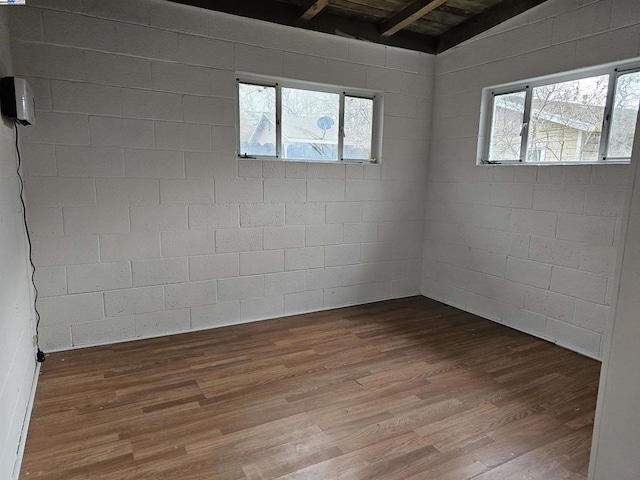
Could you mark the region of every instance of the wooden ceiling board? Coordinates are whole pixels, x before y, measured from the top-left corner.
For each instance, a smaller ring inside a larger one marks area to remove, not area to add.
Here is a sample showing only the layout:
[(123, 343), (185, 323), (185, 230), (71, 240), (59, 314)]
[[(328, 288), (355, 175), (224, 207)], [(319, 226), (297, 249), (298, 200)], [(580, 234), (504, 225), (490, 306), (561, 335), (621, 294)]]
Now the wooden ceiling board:
[(546, 1), (542, 0), (435, 0), (434, 9), (429, 11), (431, 4), (426, 0), (327, 0), (318, 0), (316, 8), (310, 9), (314, 3), (310, 0), (168, 0), (178, 3), (294, 27), (351, 37), (377, 43), (430, 53), (440, 53)]

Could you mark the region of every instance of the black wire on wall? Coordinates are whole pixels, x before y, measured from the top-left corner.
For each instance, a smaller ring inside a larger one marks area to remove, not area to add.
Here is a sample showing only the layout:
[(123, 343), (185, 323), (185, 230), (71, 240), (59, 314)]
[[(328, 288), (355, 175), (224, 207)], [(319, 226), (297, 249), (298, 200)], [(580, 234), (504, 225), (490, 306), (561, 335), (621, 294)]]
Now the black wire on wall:
[[(19, 195), (22, 207), (23, 220), (28, 246), (28, 256), (31, 267), (31, 281), (34, 292), (34, 309), (36, 317), (36, 323), (35, 328), (36, 332), (36, 336), (39, 344), (39, 329), (41, 318), (38, 308), (37, 303), (39, 293), (35, 281), (35, 273), (36, 269), (32, 255), (32, 243), (27, 221), (27, 217), (26, 206), (24, 198), (24, 180), (21, 171), (22, 162), (19, 144), (19, 135), (18, 122), (14, 122), (15, 134), (15, 144), (17, 155), (17, 174), (19, 181), (20, 188)], [(37, 360), (40, 364), (45, 361), (45, 355), (38, 345), (37, 352)]]

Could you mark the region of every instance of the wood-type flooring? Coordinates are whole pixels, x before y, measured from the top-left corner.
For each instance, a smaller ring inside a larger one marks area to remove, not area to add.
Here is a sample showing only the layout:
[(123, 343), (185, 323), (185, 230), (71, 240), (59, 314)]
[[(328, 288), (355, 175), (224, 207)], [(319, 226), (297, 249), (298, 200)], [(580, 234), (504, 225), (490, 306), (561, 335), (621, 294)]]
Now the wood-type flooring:
[(187, 480), (292, 479), (559, 480), (585, 480), (587, 473), (600, 363), (549, 343), (423, 297), (414, 297), (242, 325), (53, 354), (43, 364), (20, 478), (56, 480), (121, 480), (138, 479)]

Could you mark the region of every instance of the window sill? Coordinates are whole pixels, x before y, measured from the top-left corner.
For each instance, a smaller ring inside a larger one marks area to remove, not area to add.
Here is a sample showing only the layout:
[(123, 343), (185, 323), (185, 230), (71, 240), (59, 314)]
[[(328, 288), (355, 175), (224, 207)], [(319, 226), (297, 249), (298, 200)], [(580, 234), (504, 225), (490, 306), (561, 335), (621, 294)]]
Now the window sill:
[(302, 159), (286, 159), (267, 156), (244, 156), (238, 155), (237, 160), (247, 160), (268, 161), (288, 163), (303, 163), (326, 164), (354, 164), (377, 165), (381, 162), (374, 160), (353, 160), (349, 159), (339, 160), (324, 160)]
[(597, 165), (595, 166), (610, 165), (629, 165), (631, 161), (615, 161), (593, 162), (516, 162), (518, 161), (510, 162), (478, 162), (477, 166), (523, 166), (590, 166)]

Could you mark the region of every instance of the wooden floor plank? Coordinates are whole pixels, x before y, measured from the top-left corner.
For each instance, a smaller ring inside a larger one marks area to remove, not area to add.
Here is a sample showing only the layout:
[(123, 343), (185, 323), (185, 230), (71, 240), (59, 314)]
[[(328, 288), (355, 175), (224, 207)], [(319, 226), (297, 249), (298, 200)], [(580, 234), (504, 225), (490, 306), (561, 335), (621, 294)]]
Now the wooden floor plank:
[(582, 480), (586, 477), (600, 363), (522, 333), (420, 296), (212, 330), (53, 354), (43, 365), (20, 478), (116, 480), (267, 479), (419, 479), (442, 480), (557, 479)]

